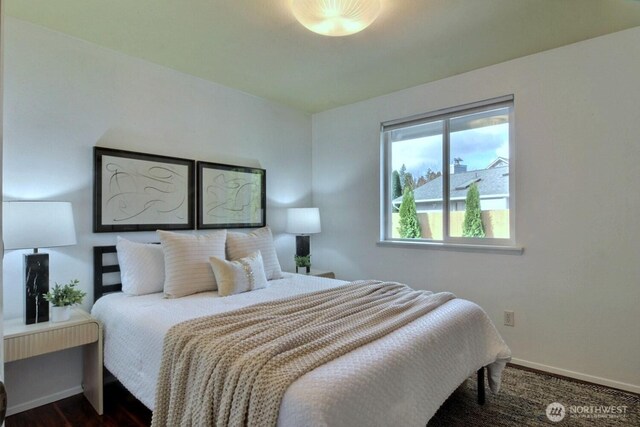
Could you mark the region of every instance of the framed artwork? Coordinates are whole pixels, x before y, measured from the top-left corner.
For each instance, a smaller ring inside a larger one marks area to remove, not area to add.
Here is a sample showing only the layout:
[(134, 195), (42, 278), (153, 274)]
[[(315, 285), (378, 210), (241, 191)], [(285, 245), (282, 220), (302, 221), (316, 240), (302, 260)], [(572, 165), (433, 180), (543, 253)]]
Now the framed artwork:
[(154, 231), (158, 229), (173, 230), (193, 229), (195, 222), (195, 162), (191, 160), (141, 153), (98, 147), (94, 147), (94, 203), (93, 228), (95, 232)]
[(197, 166), (198, 184), (198, 229), (221, 228), (246, 228), (261, 227), (266, 225), (266, 171), (262, 169), (203, 162), (198, 162)]

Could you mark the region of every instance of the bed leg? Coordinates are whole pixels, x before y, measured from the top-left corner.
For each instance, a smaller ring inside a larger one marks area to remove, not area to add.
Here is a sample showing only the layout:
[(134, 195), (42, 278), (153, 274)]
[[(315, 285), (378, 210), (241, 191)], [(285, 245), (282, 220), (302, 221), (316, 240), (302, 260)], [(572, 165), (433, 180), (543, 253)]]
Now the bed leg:
[(481, 367), (477, 372), (477, 388), (478, 392), (477, 399), (479, 405), (484, 405), (485, 403), (485, 383), (484, 379), (485, 375), (485, 367)]

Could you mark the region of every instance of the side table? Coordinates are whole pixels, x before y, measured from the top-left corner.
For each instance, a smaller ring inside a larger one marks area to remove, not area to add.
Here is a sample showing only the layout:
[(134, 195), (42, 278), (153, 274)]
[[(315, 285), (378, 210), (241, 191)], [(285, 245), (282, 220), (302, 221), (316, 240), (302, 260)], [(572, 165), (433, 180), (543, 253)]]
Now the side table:
[(86, 397), (100, 416), (103, 414), (103, 336), (101, 323), (79, 308), (73, 308), (70, 320), (61, 322), (47, 322), (25, 325), (22, 319), (11, 319), (4, 322), (4, 362), (10, 362), (79, 346), (83, 346), (83, 381), (82, 386)]

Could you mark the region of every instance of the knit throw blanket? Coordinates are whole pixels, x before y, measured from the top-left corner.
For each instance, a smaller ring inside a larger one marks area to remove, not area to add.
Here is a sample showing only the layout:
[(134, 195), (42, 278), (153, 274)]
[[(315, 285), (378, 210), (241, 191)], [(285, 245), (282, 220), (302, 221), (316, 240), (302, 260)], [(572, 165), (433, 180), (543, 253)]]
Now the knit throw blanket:
[(449, 293), (434, 294), (426, 291), (416, 291), (403, 284), (375, 281), (359, 281), (340, 287), (258, 304), (230, 312), (195, 319), (178, 324), (169, 330), (165, 339), (152, 422), (152, 426), (276, 426), (281, 401), (288, 386), (305, 373), (350, 351), (382, 337), (411, 322), (455, 297)]

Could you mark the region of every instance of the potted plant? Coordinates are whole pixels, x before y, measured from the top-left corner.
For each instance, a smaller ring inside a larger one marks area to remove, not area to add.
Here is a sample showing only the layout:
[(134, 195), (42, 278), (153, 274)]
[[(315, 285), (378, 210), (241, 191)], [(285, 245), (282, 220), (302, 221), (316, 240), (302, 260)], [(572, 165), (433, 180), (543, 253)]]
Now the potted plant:
[(57, 322), (69, 320), (70, 316), (70, 307), (81, 303), (86, 293), (76, 288), (80, 282), (76, 279), (73, 279), (67, 284), (61, 285), (56, 282), (55, 286), (43, 297), (52, 304), (51, 317), (51, 322)]
[(297, 274), (299, 268), (304, 268), (305, 266), (307, 275), (310, 271), (311, 262), (310, 259), (311, 255), (309, 254), (305, 256), (302, 256), (294, 255), (294, 257), (296, 268), (296, 272)]

